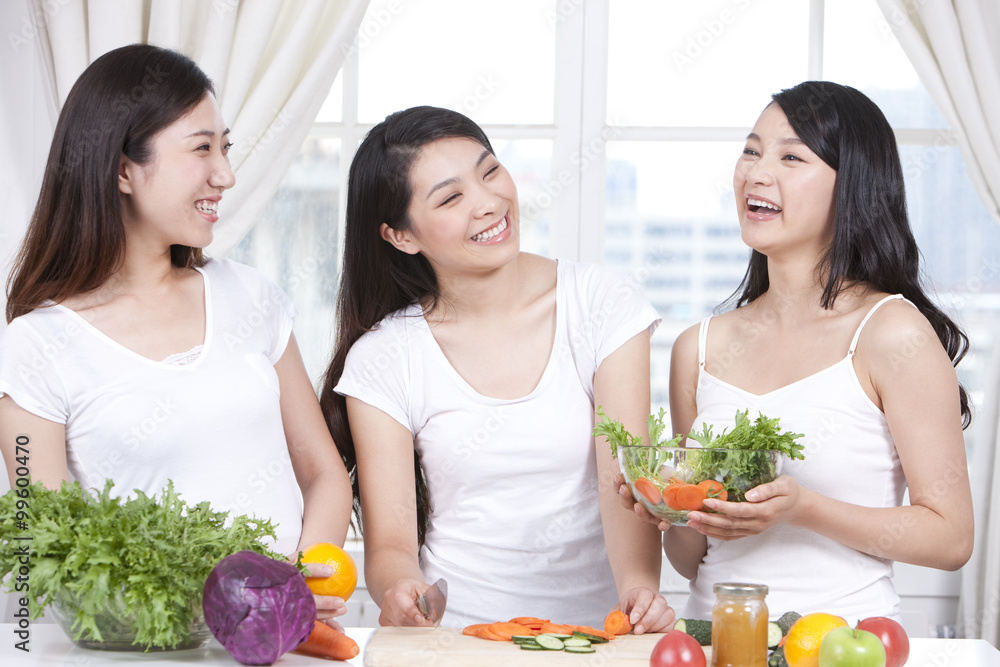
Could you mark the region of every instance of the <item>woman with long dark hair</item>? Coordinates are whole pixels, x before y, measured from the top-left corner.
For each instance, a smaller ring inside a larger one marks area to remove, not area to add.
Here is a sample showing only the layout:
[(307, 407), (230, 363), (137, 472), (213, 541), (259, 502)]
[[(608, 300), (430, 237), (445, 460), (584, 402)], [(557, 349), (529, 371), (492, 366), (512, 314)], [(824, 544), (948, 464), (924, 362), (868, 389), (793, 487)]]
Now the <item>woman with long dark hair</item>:
[[(170, 481), (189, 504), (208, 500), (213, 508), (270, 519), (276, 526), (276, 548), (289, 555), (321, 540), (343, 544), (350, 519), (349, 480), (333, 444), (291, 331), (295, 307), (281, 289), (247, 266), (204, 257), (202, 249), (210, 243), (224, 192), (235, 183), (228, 157), (229, 132), (218, 109), (213, 84), (192, 60), (172, 50), (138, 44), (115, 49), (92, 62), (72, 88), (58, 121), (34, 214), (8, 283), (7, 328), (0, 340), (0, 445), (13, 486), (18, 435), (30, 439), (29, 469), (32, 480), (56, 489), (64, 479), (99, 488), (112, 479), (116, 494), (157, 493)], [(317, 598), (323, 619), (343, 613), (339, 598)], [(316, 575), (330, 570), (314, 565)]]
[(662, 630), (675, 616), (658, 590), (661, 557), (658, 533), (618, 506), (609, 448), (596, 446), (592, 433), (596, 405), (637, 431), (645, 426), (649, 411), (649, 337), (659, 318), (640, 290), (625, 277), (594, 265), (551, 260), (519, 251), (520, 220), (516, 187), (481, 129), (464, 115), (440, 108), (418, 107), (395, 113), (372, 129), (359, 148), (350, 170), (336, 346), (320, 398), (328, 423), (353, 478), (355, 502), (364, 529), (367, 588), (381, 608), (382, 625), (427, 625), (414, 602), (438, 577), (449, 582), (446, 626), (531, 615), (566, 623), (598, 625), (614, 606), (631, 615), (638, 632)]
[(735, 169), (734, 186), (742, 238), (752, 250), (749, 268), (731, 309), (683, 332), (672, 352), (670, 397), (673, 427), (680, 434), (710, 423), (716, 433), (733, 426), (737, 410), (780, 418), (782, 430), (804, 434), (804, 460), (787, 461), (784, 475), (747, 493), (745, 503), (706, 500), (707, 511), (691, 512), (687, 528), (662, 525), (665, 552), (677, 571), (692, 580), (686, 616), (708, 618), (711, 612), (713, 584), (723, 579), (767, 583), (771, 613), (824, 611), (852, 620), (870, 616), (899, 617), (899, 600), (891, 581), (893, 560), (955, 571), (969, 559), (973, 542), (972, 503), (962, 431), (970, 418), (968, 399), (954, 372), (968, 345), (964, 333), (926, 296), (919, 279), (918, 252), (907, 218), (902, 171), (892, 129), (877, 106), (855, 89), (828, 82), (806, 82), (774, 95), (749, 135)]

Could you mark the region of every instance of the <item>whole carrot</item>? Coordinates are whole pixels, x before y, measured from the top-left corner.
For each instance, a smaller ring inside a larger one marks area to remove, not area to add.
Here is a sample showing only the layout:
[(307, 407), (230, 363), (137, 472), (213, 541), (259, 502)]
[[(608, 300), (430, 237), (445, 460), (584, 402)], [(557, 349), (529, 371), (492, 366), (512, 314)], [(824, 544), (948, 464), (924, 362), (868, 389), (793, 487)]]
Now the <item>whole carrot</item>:
[(296, 648), (296, 652), (319, 657), (331, 658), (337, 660), (348, 660), (355, 657), (361, 652), (355, 641), (346, 635), (319, 621), (315, 621), (314, 627), (308, 638)]

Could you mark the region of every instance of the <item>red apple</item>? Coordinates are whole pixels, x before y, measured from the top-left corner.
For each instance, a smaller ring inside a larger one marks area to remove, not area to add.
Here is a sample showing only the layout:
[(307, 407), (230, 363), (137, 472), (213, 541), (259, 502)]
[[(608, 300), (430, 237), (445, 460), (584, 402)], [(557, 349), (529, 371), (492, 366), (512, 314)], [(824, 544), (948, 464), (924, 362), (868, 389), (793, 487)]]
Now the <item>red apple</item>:
[(698, 642), (691, 636), (679, 630), (671, 630), (662, 637), (655, 645), (650, 658), (650, 667), (706, 667), (706, 660), (704, 651)]
[(857, 624), (857, 628), (871, 632), (879, 638), (886, 650), (886, 667), (900, 667), (907, 662), (910, 650), (908, 637), (904, 629), (898, 622), (886, 617), (871, 617), (862, 620)]
[(833, 629), (823, 638), (819, 653), (819, 667), (886, 667), (886, 652), (880, 640), (873, 633), (844, 626)]

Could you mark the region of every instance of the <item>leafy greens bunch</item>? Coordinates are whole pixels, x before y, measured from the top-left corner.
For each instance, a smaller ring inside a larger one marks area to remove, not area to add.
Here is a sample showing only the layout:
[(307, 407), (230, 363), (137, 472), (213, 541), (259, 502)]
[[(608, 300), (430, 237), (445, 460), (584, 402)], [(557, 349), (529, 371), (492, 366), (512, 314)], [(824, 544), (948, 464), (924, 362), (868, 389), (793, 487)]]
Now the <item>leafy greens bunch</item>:
[[(670, 462), (671, 452), (657, 447), (677, 447), (682, 439), (681, 434), (669, 440), (664, 440), (665, 422), (666, 412), (662, 407), (657, 415), (650, 415), (647, 419), (650, 448), (640, 450), (632, 450), (629, 456), (622, 456), (621, 460), (628, 478), (633, 480), (643, 477), (657, 479), (661, 465)], [(611, 420), (604, 412), (602, 407), (598, 405), (597, 414), (603, 420), (596, 424), (593, 431), (595, 437), (604, 436), (610, 444), (612, 457), (619, 458), (618, 446), (642, 446), (646, 444), (641, 437), (637, 437), (628, 432), (620, 421)]]
[[(803, 445), (797, 442), (802, 434), (780, 431), (778, 418), (769, 418), (759, 414), (756, 420), (749, 419), (749, 410), (736, 412), (734, 428), (714, 436), (710, 425), (704, 424), (701, 431), (692, 431), (687, 437), (702, 446), (688, 451), (684, 470), (677, 470), (677, 475), (690, 482), (714, 479), (724, 484), (729, 491), (729, 500), (738, 502), (745, 500), (744, 494), (746, 490), (772, 479), (774, 474), (770, 458), (763, 450), (775, 450), (792, 460), (803, 459)], [(612, 456), (620, 459), (627, 477), (632, 480), (644, 477), (653, 480), (659, 480), (661, 467), (672, 462), (672, 452), (662, 448), (678, 446), (684, 436), (680, 435), (665, 441), (665, 410), (661, 409), (657, 415), (649, 415), (648, 422), (650, 447), (636, 447), (645, 445), (642, 439), (629, 433), (621, 422), (612, 420), (598, 407), (597, 415), (603, 420), (594, 427), (593, 436), (604, 436), (610, 444)], [(633, 447), (621, 456), (619, 450), (622, 446)]]
[(702, 445), (706, 449), (724, 449), (728, 451), (715, 453), (706, 452), (693, 458), (692, 474), (696, 477), (719, 479), (728, 487), (737, 489), (736, 497), (729, 498), (735, 501), (745, 500), (740, 488), (750, 489), (773, 478), (773, 472), (768, 458), (758, 453), (763, 450), (775, 450), (792, 460), (804, 459), (804, 446), (796, 441), (804, 434), (787, 432), (779, 434), (779, 418), (766, 418), (762, 413), (752, 422), (748, 416), (749, 409), (735, 414), (735, 425), (732, 431), (725, 430), (717, 436), (713, 436), (711, 426), (703, 423), (702, 432), (692, 431), (688, 437)]
[[(75, 611), (74, 641), (85, 635), (102, 642), (100, 623), (107, 618), (110, 600), (119, 600), (115, 622), (134, 624), (136, 645), (171, 648), (188, 640), (190, 626), (201, 609), (201, 595), (206, 580), (214, 565), (225, 556), (247, 549), (282, 561), (284, 557), (269, 550), (260, 540), (276, 535), (270, 521), (238, 516), (227, 525), (228, 512), (213, 512), (206, 501), (190, 506), (175, 492), (171, 481), (158, 498), (136, 491), (136, 498), (123, 499), (110, 496), (113, 482), (108, 479), (102, 492), (84, 490), (78, 482), (64, 482), (57, 492), (36, 483), (0, 495), (0, 547), (6, 555), (26, 545), (30, 548), (29, 595), (32, 619), (40, 616), (47, 605), (57, 600)], [(17, 558), (0, 558), (0, 580), (18, 567)], [(10, 577), (5, 585), (13, 593), (15, 577)], [(28, 526), (19, 530), (15, 515)]]

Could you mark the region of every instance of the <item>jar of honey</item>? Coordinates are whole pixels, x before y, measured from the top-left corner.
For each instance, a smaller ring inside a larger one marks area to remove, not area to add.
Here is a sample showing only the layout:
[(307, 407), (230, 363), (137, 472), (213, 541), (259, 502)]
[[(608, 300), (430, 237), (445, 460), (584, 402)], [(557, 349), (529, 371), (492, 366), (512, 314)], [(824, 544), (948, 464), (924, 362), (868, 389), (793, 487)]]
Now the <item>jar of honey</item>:
[(739, 583), (718, 583), (713, 586), (716, 598), (712, 616), (712, 667), (767, 667), (768, 653), (768, 610), (764, 599), (768, 591), (767, 585)]

